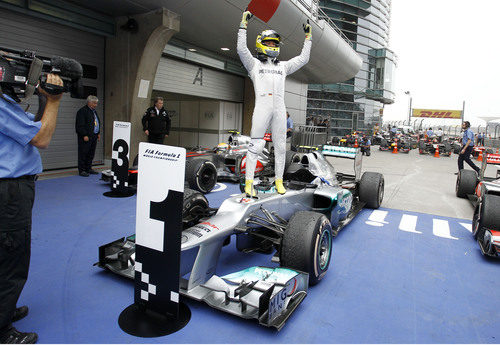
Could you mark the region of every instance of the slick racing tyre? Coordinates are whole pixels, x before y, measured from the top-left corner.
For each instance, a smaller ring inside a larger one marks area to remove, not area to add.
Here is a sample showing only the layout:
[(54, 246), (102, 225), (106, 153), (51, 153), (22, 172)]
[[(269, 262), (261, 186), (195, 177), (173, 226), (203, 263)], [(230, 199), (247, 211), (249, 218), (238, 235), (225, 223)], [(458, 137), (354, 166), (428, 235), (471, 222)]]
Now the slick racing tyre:
[(330, 221), (322, 214), (309, 211), (297, 211), (290, 219), (282, 240), (280, 255), (280, 265), (287, 268), (295, 269), (309, 273), (309, 285), (316, 285), (324, 276), (328, 269), (332, 252), (332, 240), (333, 236)]
[(463, 169), (459, 171), (457, 176), (456, 187), (456, 196), (462, 198), (466, 198), (467, 195), (474, 194), (476, 188), (477, 182), (477, 175), (475, 171)]
[(198, 223), (201, 218), (204, 217), (209, 207), (209, 203), (205, 196), (201, 193), (197, 191), (187, 188), (186, 187), (184, 191), (183, 208), (182, 215), (183, 229), (186, 229)]
[(500, 196), (495, 195), (485, 194), (483, 198), (482, 202), (477, 205), (474, 212), (472, 224), (472, 232), (475, 239), (482, 241), (486, 230), (488, 229), (493, 230), (500, 230), (500, 212), (497, 211), (500, 210)]
[(375, 209), (379, 208), (382, 202), (384, 194), (384, 178), (382, 174), (373, 172), (364, 172), (359, 183), (359, 197), (360, 201), (365, 203), (367, 207)]
[(217, 170), (214, 164), (210, 161), (202, 159), (194, 159), (186, 161), (186, 180), (189, 184), (190, 188), (204, 193), (209, 193), (213, 189), (217, 182)]

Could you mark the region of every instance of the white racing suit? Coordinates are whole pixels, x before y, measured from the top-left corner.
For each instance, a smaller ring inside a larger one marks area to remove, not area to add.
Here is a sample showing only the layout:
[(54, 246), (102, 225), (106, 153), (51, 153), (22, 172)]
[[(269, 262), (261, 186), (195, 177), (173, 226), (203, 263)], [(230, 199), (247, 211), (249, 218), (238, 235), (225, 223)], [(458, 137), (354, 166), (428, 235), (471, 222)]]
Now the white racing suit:
[(246, 180), (253, 180), (258, 155), (262, 152), (265, 145), (264, 135), (270, 124), (271, 126), (275, 158), (275, 173), (276, 179), (283, 179), (286, 151), (286, 111), (284, 99), (285, 87), (285, 78), (299, 69), (309, 61), (312, 42), (309, 38), (305, 40), (301, 54), (288, 61), (281, 61), (276, 63), (270, 58), (263, 62), (252, 56), (247, 46), (247, 29), (238, 29), (237, 52), (250, 77), (253, 82), (256, 100), (252, 120), (251, 137), (246, 162)]

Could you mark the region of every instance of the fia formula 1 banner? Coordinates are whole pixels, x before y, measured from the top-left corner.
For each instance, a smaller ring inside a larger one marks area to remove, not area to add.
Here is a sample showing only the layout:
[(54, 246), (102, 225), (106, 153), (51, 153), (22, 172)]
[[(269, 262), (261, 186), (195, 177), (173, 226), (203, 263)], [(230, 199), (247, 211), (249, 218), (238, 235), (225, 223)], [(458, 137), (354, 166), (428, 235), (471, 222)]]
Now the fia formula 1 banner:
[(461, 119), (462, 111), (460, 110), (442, 110), (422, 109), (412, 109), (412, 117), (431, 118), (457, 119)]
[(128, 185), (129, 154), (131, 127), (131, 123), (127, 122), (113, 121), (113, 136), (111, 173), (112, 177), (112, 189), (114, 190), (123, 191), (127, 189)]
[(137, 194), (136, 227), (135, 297), (135, 303), (143, 303), (151, 310), (176, 317), (178, 313), (179, 298), (180, 250), (181, 246), (182, 218), (186, 150), (182, 148), (141, 142), (139, 146), (139, 158)]

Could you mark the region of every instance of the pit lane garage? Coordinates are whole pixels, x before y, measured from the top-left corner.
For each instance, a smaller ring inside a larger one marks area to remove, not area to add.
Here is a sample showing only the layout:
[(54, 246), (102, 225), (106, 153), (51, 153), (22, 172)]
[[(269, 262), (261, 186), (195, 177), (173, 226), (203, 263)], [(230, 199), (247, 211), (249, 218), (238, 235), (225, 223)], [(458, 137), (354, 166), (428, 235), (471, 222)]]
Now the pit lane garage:
[[(134, 231), (135, 197), (112, 200), (101, 195), (109, 187), (94, 175), (88, 180), (72, 177), (38, 181), (34, 217), (37, 227), (33, 234), (33, 254), (29, 280), (19, 303), (30, 305), (30, 316), (15, 325), (36, 328), (43, 343), (162, 342), (226, 342), (241, 343), (258, 342), (359, 343), (392, 342), (409, 343), (442, 342), (495, 343), (497, 335), (494, 317), (484, 319), (484, 315), (496, 315), (500, 304), (494, 289), (484, 289), (484, 282), (498, 285), (498, 260), (486, 260), (473, 238), (471, 221), (473, 210), (463, 219), (385, 208), (363, 210), (333, 239), (331, 260), (328, 272), (318, 285), (310, 287), (307, 296), (290, 317), (279, 333), (250, 320), (246, 320), (215, 310), (204, 303), (185, 299), (192, 312), (191, 322), (180, 332), (158, 339), (135, 338), (121, 331), (117, 324), (117, 316), (133, 299), (133, 287), (130, 281), (92, 266), (97, 260), (97, 247)], [(236, 241), (231, 241), (221, 252), (217, 274), (221, 276), (253, 266), (269, 266), (274, 254), (238, 252)], [(226, 183), (226, 190), (205, 194), (211, 207), (219, 207), (225, 198), (240, 193), (238, 184)], [(381, 153), (368, 158), (377, 160), (395, 157)], [(476, 300), (489, 300), (489, 303), (471, 303)], [(423, 157), (435, 166), (433, 157)], [(394, 181), (386, 180), (389, 189)], [(440, 164), (448, 164), (449, 160), (440, 160)], [(86, 210), (75, 213), (75, 209)]]

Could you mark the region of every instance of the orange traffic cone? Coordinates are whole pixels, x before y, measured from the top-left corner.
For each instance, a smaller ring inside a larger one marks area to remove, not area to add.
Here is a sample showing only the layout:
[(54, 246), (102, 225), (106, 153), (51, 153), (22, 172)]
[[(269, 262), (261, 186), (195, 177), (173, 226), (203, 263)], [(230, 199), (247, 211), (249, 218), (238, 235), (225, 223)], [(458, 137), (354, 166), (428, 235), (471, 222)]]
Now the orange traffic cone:
[(359, 147), (358, 143), (358, 139), (357, 137), (354, 141), (354, 147)]
[(482, 162), (483, 160), (483, 152), (484, 151), (480, 150), (477, 160)]
[(391, 153), (396, 154), (398, 153), (397, 143), (397, 140), (395, 140), (394, 145), (393, 152)]
[(434, 155), (434, 157), (439, 158), (440, 158), (439, 151), (439, 145), (437, 145), (436, 148)]

